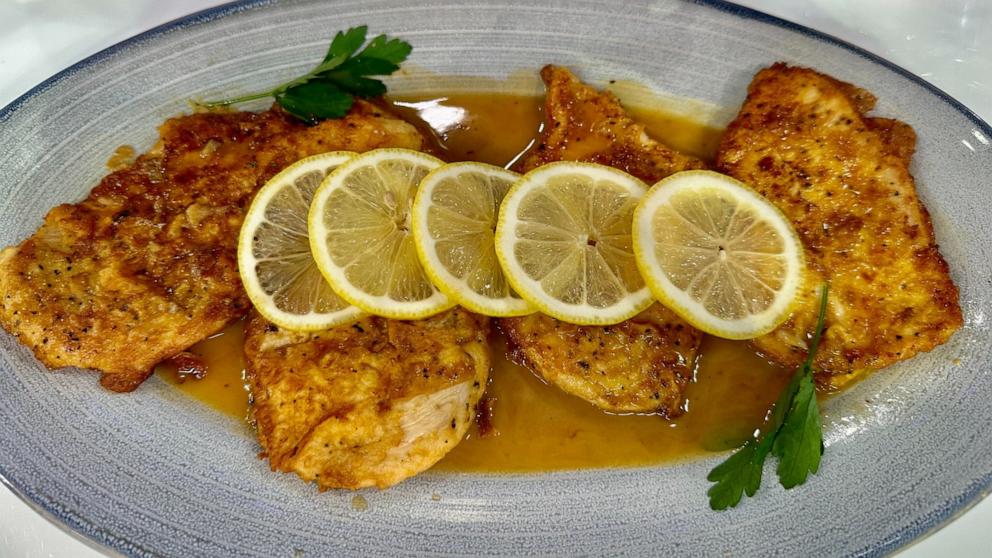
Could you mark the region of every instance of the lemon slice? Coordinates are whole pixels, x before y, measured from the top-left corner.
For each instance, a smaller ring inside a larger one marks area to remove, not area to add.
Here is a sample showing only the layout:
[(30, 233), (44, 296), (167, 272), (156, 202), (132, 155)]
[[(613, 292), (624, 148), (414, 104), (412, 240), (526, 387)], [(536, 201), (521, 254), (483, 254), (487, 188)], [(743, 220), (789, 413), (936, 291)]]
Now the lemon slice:
[(474, 312), (495, 317), (518, 316), (533, 313), (536, 309), (514, 292), (505, 277), (495, 254), (494, 235), (500, 204), (507, 192), (520, 175), (502, 168), (480, 163), (464, 162), (445, 165), (429, 173), (421, 183), (414, 203), (412, 223), (415, 242), (422, 264), (435, 285), (457, 303)]
[(655, 184), (636, 209), (634, 220), (634, 247), (639, 267), (653, 293), (659, 300), (697, 328), (711, 334), (732, 339), (746, 339), (764, 335), (787, 319), (802, 279), (804, 264), (803, 251), (799, 237), (786, 217), (765, 198), (739, 181), (711, 171), (686, 171), (671, 176)]
[(251, 301), (259, 312), (268, 320), (284, 328), (299, 331), (314, 331), (353, 321), (363, 315), (362, 311), (339, 297), (322, 276), (312, 257), (307, 227), (307, 217), (314, 192), (329, 172), (356, 155), (350, 152), (330, 152), (300, 160), (286, 168), (267, 182), (255, 197), (244, 219), (238, 240), (238, 261), (240, 276)]
[(496, 253), (511, 285), (521, 296), (544, 313), (567, 322), (583, 325), (603, 325), (617, 323), (634, 316), (652, 303), (651, 295), (637, 269), (631, 243), (632, 214), (637, 203), (647, 190), (646, 186), (634, 177), (613, 168), (587, 163), (559, 162), (540, 167), (524, 175), (508, 192), (501, 207), (496, 234)]
[(319, 269), (337, 293), (346, 300), (372, 314), (395, 319), (421, 319), (451, 307), (456, 304), (434, 286), (419, 261), (412, 233), (411, 208), (419, 184), (426, 175), (443, 164), (439, 159), (419, 152), (403, 149), (377, 149), (358, 156), (341, 165), (324, 180), (315, 194), (308, 218), (311, 248)]

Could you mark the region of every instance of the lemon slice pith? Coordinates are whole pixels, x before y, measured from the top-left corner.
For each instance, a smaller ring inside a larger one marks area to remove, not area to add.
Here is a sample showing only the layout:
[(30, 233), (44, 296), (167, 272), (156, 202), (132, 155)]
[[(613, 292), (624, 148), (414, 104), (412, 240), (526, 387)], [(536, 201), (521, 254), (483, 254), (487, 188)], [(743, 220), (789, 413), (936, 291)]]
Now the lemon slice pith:
[(393, 319), (419, 319), (435, 314), (456, 304), (431, 283), (418, 258), (411, 230), (411, 207), (419, 184), (427, 173), (444, 164), (439, 159), (423, 153), (404, 149), (377, 149), (358, 156), (341, 165), (324, 180), (315, 194), (308, 218), (311, 248), (319, 269), (337, 293), (346, 300), (370, 313)]
[(769, 201), (739, 181), (711, 171), (684, 171), (659, 181), (641, 201), (634, 213), (634, 247), (639, 268), (655, 297), (700, 330), (725, 338), (748, 339), (768, 333), (787, 318), (802, 280), (804, 265), (803, 251), (799, 237), (786, 217)]
[(243, 221), (238, 244), (238, 265), (243, 284), (255, 308), (268, 320), (287, 329), (299, 331), (314, 331), (354, 321), (365, 313), (339, 297), (325, 280), (312, 258), (307, 229), (307, 217), (311, 200), (317, 187), (329, 172), (356, 155), (350, 152), (331, 152), (302, 159), (286, 168), (267, 182), (255, 197)]
[(494, 235), (501, 200), (520, 175), (502, 168), (480, 163), (466, 162), (448, 164), (430, 172), (421, 183), (414, 203), (412, 224), (417, 250), (426, 271), (436, 286), (459, 304), (472, 311), (485, 315), (499, 317), (517, 316), (532, 313), (537, 310), (514, 292), (507, 281), (495, 254)]
[(652, 297), (637, 268), (631, 244), (632, 212), (647, 187), (635, 178), (617, 169), (588, 163), (559, 162), (542, 166), (524, 175), (511, 189), (503, 200), (496, 232), (496, 253), (511, 285), (519, 294), (544, 313), (567, 322), (585, 325), (604, 325), (618, 323), (634, 316), (652, 303)]

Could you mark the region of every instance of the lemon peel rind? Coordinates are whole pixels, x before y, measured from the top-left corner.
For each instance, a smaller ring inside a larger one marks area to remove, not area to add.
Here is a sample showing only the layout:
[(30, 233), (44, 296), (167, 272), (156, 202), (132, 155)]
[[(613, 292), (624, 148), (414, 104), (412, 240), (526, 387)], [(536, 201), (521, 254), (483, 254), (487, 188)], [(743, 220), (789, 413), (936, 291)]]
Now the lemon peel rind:
[(405, 320), (414, 320), (430, 317), (458, 305), (432, 283), (433, 293), (430, 297), (416, 301), (400, 301), (384, 295), (373, 296), (354, 288), (334, 262), (321, 244), (326, 234), (321, 217), (325, 210), (328, 196), (339, 187), (338, 180), (358, 165), (365, 165), (391, 157), (404, 159), (415, 164), (425, 165), (432, 171), (445, 163), (439, 159), (421, 152), (399, 148), (379, 148), (361, 154), (341, 165), (326, 176), (316, 191), (307, 218), (310, 245), (313, 256), (321, 273), (338, 295), (351, 304), (370, 314), (392, 319)]
[[(731, 177), (707, 170), (693, 170), (676, 173), (654, 184), (634, 210), (633, 247), (638, 268), (648, 287), (655, 298), (693, 326), (706, 333), (733, 340), (752, 339), (771, 332), (785, 321), (794, 309), (805, 278), (805, 263), (804, 252), (798, 236), (787, 217), (769, 201), (747, 185)], [(700, 303), (674, 293), (685, 293), (672, 283), (654, 256), (656, 246), (653, 231), (652, 221), (655, 211), (675, 194), (692, 187), (715, 187), (726, 191), (735, 188), (745, 201), (778, 217), (767, 221), (785, 240), (785, 260), (794, 265), (783, 288), (778, 291), (772, 305), (762, 313), (735, 320), (703, 319), (699, 316), (712, 316)], [(755, 322), (761, 323), (761, 327), (753, 326)]]
[(539, 167), (527, 173), (507, 192), (500, 210), (495, 237), (497, 257), (512, 288), (539, 311), (562, 321), (582, 326), (600, 326), (613, 325), (632, 318), (654, 304), (653, 296), (647, 285), (625, 297), (624, 302), (605, 309), (584, 305), (576, 305), (564, 303), (550, 304), (545, 300), (551, 297), (540, 296), (537, 282), (529, 278), (520, 278), (512, 270), (516, 269), (512, 252), (513, 244), (506, 241), (512, 233), (508, 229), (509, 216), (517, 211), (529, 184), (542, 178), (546, 174), (556, 174), (562, 171), (585, 173), (593, 178), (607, 179), (622, 186), (630, 193), (638, 197), (645, 195), (648, 189), (642, 181), (621, 170), (593, 163), (579, 162), (554, 162)]
[(539, 311), (524, 299), (494, 299), (483, 296), (471, 290), (461, 288), (461, 280), (449, 272), (436, 256), (434, 248), (436, 241), (429, 233), (426, 222), (427, 212), (430, 206), (429, 198), (435, 186), (443, 180), (468, 172), (480, 172), (499, 176), (511, 184), (516, 182), (521, 175), (501, 167), (475, 162), (460, 162), (448, 164), (433, 170), (423, 178), (413, 205), (412, 218), (412, 226), (416, 249), (425, 271), (436, 287), (458, 304), (473, 312), (492, 317), (517, 317), (531, 314)]
[(237, 257), (239, 272), (245, 291), (254, 307), (265, 319), (284, 329), (301, 332), (313, 332), (351, 323), (367, 315), (364, 311), (353, 305), (331, 313), (309, 312), (305, 314), (294, 314), (281, 309), (277, 306), (270, 295), (264, 290), (254, 274), (247, 275), (247, 270), (253, 270), (258, 260), (252, 250), (252, 238), (264, 218), (264, 212), (273, 197), (285, 188), (287, 182), (293, 182), (301, 176), (314, 170), (322, 170), (316, 165), (327, 166), (337, 166), (355, 157), (357, 153), (346, 151), (332, 151), (303, 158), (286, 167), (267, 181), (256, 195), (245, 214), (239, 233), (237, 248)]

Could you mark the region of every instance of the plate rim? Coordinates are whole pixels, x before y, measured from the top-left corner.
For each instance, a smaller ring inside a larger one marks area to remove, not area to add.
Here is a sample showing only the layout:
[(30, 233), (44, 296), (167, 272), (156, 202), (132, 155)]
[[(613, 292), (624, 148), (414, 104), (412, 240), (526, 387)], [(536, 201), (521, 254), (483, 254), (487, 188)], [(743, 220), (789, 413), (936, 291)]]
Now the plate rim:
[[(698, 5), (726, 13), (738, 18), (769, 24), (845, 50), (893, 72), (928, 91), (967, 119), (987, 136), (992, 138), (992, 126), (970, 108), (939, 87), (901, 66), (864, 48), (825, 32), (770, 14), (725, 0), (669, 0), (674, 2)], [(35, 85), (0, 109), (0, 125), (31, 99), (78, 72), (98, 63), (127, 48), (158, 37), (174, 30), (204, 24), (244, 11), (282, 4), (282, 0), (235, 0), (173, 19), (124, 39), (79, 60)], [(871, 556), (887, 555), (922, 541), (964, 514), (992, 493), (992, 470), (978, 474), (963, 492), (941, 503), (922, 521), (905, 525), (886, 538), (872, 543), (858, 551), (854, 555)], [(72, 514), (63, 513), (43, 500), (32, 498), (20, 483), (13, 479), (0, 462), (0, 484), (10, 490), (15, 496), (43, 518), (85, 545), (106, 554), (125, 556), (153, 555), (139, 543), (113, 535)]]

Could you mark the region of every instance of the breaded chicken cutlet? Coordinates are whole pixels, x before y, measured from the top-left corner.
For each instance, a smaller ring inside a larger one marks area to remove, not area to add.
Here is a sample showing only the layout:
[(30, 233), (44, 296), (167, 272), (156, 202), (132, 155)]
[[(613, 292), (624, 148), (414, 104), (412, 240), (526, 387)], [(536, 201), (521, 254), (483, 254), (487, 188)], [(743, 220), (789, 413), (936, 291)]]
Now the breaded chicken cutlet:
[(909, 125), (895, 120), (865, 116), (876, 100), (869, 92), (809, 69), (777, 64), (758, 73), (749, 86), (747, 100), (721, 140), (716, 163), (719, 170), (750, 185), (780, 208), (792, 222), (806, 247), (807, 275), (799, 307), (784, 325), (752, 342), (759, 352), (784, 365), (796, 366), (804, 359), (817, 313), (818, 285), (827, 280), (831, 285), (825, 335), (814, 364), (822, 378), (882, 368), (945, 342), (963, 324), (957, 289), (937, 245), (929, 215), (918, 196), (908, 168), (917, 137)]
[(698, 159), (681, 153), (650, 137), (647, 133), (644, 125), (633, 120), (612, 93), (598, 90), (583, 83), (567, 68), (549, 65), (541, 69), (541, 76), (546, 88), (545, 111), (545, 123), (540, 141), (520, 162), (517, 170), (525, 172), (545, 164), (558, 161), (580, 161), (596, 163), (620, 169), (644, 181), (649, 185), (676, 172), (686, 170), (706, 168), (706, 164)]
[(457, 308), (417, 322), (368, 317), (352, 324), (310, 334), (283, 331), (253, 312), (246, 329), (245, 345), (248, 379), (253, 396), (252, 413), (260, 442), (273, 470), (297, 473), (302, 479), (315, 482), (322, 488), (388, 487), (429, 468), (461, 441), (471, 424), (477, 403), (485, 388), (491, 363), (488, 342), (488, 319)]
[(160, 127), (160, 142), (134, 163), (105, 177), (81, 203), (61, 205), (50, 211), (40, 229), (27, 240), (0, 253), (0, 324), (30, 348), (48, 368), (77, 367), (102, 371), (101, 384), (114, 391), (131, 391), (147, 378), (155, 365), (213, 334), (245, 313), (250, 305), (241, 284), (236, 263), (236, 244), (243, 215), (256, 191), (275, 173), (302, 157), (333, 150), (363, 151), (380, 147), (420, 148), (422, 136), (410, 125), (365, 102), (358, 102), (347, 117), (307, 126), (277, 108), (261, 113), (237, 112), (201, 113), (169, 119)]
[[(508, 336), (512, 358), (528, 366), (550, 383), (605, 410), (616, 412), (654, 412), (667, 416), (675, 416), (681, 413), (684, 390), (689, 381), (702, 334), (666, 308), (656, 304), (633, 319), (611, 326), (578, 326), (541, 314), (499, 320), (499, 326)], [(547, 90), (545, 107), (546, 121), (540, 143), (524, 157), (517, 170), (524, 172), (553, 161), (583, 161), (599, 163), (626, 171), (650, 184), (678, 171), (705, 168), (703, 161), (679, 153), (648, 136), (643, 125), (632, 121), (613, 94), (599, 91), (582, 83), (568, 69), (548, 65), (540, 71)]]

